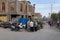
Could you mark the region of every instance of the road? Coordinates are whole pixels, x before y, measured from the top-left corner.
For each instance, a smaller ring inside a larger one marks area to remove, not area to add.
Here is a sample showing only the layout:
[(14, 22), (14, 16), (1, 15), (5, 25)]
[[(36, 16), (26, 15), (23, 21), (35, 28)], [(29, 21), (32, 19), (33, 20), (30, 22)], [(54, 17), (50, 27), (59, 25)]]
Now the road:
[(26, 31), (20, 32), (14, 32), (7, 29), (0, 28), (0, 40), (60, 40), (60, 33), (57, 29), (53, 28), (50, 28), (48, 24), (45, 24), (43, 29), (39, 30), (36, 32), (24, 32)]

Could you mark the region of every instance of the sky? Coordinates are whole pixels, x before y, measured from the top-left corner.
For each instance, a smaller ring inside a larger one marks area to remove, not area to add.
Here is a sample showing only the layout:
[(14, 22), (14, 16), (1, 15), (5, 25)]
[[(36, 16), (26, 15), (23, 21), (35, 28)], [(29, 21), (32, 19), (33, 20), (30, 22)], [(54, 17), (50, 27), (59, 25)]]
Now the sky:
[(52, 8), (52, 12), (54, 12), (58, 13), (60, 10), (60, 0), (28, 0), (32, 3), (30, 4), (36, 4), (35, 7), (35, 12), (41, 13), (42, 16), (44, 16), (48, 17), (49, 15), (50, 12), (51, 14), (51, 4), (53, 4)]

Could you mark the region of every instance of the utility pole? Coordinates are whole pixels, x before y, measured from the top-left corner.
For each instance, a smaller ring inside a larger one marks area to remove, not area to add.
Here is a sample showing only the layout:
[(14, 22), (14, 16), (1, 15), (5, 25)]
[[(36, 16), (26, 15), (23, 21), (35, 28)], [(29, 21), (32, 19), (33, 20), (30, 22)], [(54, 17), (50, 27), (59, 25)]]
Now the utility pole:
[(50, 17), (53, 12), (53, 4), (51, 4), (51, 12)]
[(53, 0), (51, 2), (51, 10), (50, 17), (53, 12)]
[(51, 15), (53, 12), (53, 6), (54, 0), (51, 0), (51, 12), (49, 14), (49, 18), (51, 21)]

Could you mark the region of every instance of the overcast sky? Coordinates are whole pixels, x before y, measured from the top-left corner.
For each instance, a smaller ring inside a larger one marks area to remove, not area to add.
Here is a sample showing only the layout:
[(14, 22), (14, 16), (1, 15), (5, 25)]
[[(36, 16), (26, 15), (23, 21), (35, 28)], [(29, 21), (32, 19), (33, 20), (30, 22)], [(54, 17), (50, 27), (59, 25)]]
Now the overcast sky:
[(53, 12), (57, 12), (60, 11), (60, 0), (31, 0), (29, 1), (33, 4), (36, 4), (36, 7), (35, 12), (38, 12), (42, 14), (42, 16), (44, 16), (48, 17), (49, 15), (50, 12), (51, 14), (51, 4), (53, 4)]

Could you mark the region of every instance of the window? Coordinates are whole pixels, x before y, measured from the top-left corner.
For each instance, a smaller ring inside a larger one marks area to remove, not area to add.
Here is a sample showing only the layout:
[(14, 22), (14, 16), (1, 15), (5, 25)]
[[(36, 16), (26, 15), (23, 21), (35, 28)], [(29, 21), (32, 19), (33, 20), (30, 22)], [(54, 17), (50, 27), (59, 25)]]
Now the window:
[(15, 2), (9, 2), (9, 12), (15, 12), (16, 6)]
[(5, 11), (5, 4), (6, 3), (2, 2), (2, 11)]
[(9, 10), (14, 11), (14, 7), (11, 6), (11, 9)]
[(9, 6), (11, 6), (10, 9), (12, 11), (14, 11), (14, 3), (10, 3), (12, 4)]
[(33, 9), (31, 5), (29, 5), (29, 12), (32, 12)]
[(0, 13), (2, 10), (2, 4), (0, 2)]
[(23, 10), (23, 6), (24, 5), (20, 4), (20, 9), (21, 13)]

